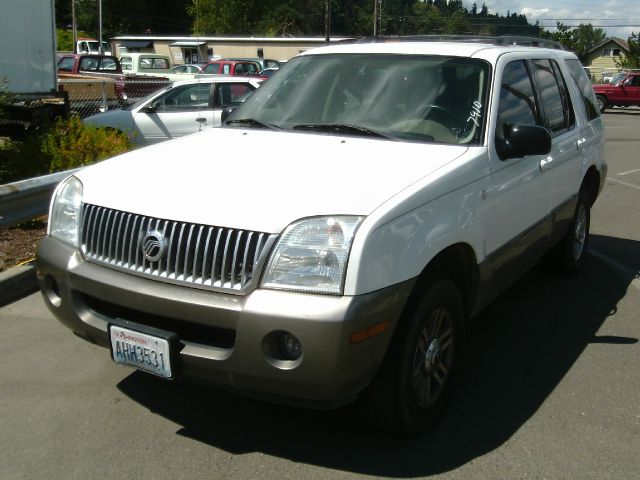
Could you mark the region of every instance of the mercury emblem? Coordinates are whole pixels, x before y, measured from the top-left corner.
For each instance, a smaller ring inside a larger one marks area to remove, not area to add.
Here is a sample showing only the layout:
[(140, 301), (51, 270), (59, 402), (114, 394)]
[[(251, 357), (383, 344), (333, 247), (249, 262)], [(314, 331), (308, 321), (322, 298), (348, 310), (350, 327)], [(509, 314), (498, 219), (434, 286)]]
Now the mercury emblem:
[(150, 230), (142, 238), (140, 242), (140, 247), (145, 259), (150, 262), (157, 262), (163, 257), (166, 249), (166, 241), (163, 233), (156, 230)]

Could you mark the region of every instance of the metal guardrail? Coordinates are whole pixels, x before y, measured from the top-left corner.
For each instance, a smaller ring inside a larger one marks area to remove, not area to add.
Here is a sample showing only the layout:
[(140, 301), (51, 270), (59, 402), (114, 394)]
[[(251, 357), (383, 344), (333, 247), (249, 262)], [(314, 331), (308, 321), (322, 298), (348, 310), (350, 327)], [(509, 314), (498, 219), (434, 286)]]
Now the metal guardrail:
[(80, 169), (74, 169), (25, 180), (3, 185), (0, 185), (0, 228), (6, 227), (24, 222), (47, 213), (52, 194), (58, 183)]

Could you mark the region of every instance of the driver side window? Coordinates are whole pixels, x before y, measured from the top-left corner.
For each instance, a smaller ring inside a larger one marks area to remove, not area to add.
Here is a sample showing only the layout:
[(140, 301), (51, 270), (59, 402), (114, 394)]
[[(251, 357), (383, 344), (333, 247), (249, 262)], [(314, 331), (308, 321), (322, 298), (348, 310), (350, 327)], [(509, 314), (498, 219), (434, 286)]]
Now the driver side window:
[(516, 124), (539, 125), (538, 109), (530, 76), (524, 61), (523, 60), (512, 62), (505, 66), (501, 85), (499, 106), (498, 109), (498, 128), (502, 128), (507, 124)]
[(203, 84), (187, 85), (180, 87), (174, 88), (161, 97), (156, 100), (153, 105), (156, 112), (172, 112), (189, 111), (204, 108), (208, 108), (210, 93), (210, 84), (207, 83)]

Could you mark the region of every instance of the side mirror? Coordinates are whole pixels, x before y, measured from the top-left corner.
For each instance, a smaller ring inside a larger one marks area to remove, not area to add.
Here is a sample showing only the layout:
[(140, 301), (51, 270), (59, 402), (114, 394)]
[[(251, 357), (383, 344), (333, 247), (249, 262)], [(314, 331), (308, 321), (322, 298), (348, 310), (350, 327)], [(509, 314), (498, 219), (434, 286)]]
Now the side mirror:
[(143, 113), (147, 113), (149, 114), (156, 113), (156, 108), (152, 105), (148, 105), (140, 109), (140, 112)]
[(502, 160), (506, 160), (510, 158), (518, 158), (533, 155), (545, 155), (549, 153), (551, 149), (551, 138), (547, 129), (543, 127), (535, 125), (521, 125), (517, 124), (513, 125), (508, 123), (503, 125), (503, 135), (496, 134), (496, 149), (499, 156)]
[(223, 109), (221, 113), (221, 123), (224, 123), (225, 121), (237, 107), (233, 106), (231, 106)]

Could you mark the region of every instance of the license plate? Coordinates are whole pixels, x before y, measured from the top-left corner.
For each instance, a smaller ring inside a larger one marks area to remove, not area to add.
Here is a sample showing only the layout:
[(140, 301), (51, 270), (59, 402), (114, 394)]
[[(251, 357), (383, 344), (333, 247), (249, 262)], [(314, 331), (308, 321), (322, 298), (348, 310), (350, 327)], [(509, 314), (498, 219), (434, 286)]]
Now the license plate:
[(171, 345), (169, 339), (133, 330), (113, 324), (109, 326), (112, 359), (117, 363), (127, 365), (167, 378), (173, 378), (171, 360)]

